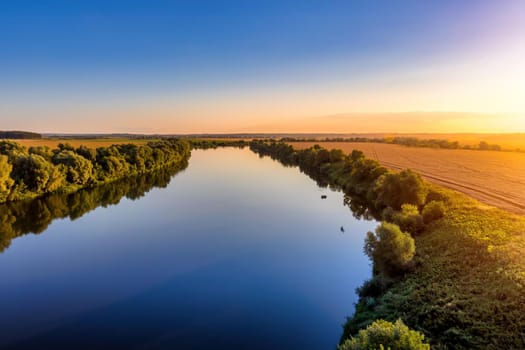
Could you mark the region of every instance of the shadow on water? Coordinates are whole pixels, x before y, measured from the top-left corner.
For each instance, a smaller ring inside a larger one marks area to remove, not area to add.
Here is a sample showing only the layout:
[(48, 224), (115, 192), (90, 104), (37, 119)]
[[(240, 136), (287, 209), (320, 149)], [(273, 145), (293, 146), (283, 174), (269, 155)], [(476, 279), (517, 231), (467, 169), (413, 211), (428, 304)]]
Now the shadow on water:
[(123, 197), (133, 200), (141, 198), (153, 188), (166, 188), (173, 176), (187, 167), (187, 163), (182, 165), (166, 167), (155, 171), (125, 178), (106, 184), (67, 194), (56, 193), (32, 200), (8, 203), (0, 205), (0, 253), (9, 247), (13, 239), (30, 233), (37, 234), (44, 232), (55, 219), (67, 218), (74, 220), (99, 207), (105, 207), (118, 204)]
[[(75, 343), (75, 349), (270, 349), (294, 349), (323, 348), (322, 343), (315, 343), (320, 337), (310, 333), (301, 335), (305, 329), (321, 334), (330, 331), (318, 326), (327, 317), (321, 308), (312, 308), (311, 302), (297, 294), (289, 295), (290, 291), (284, 290), (277, 285), (267, 285), (268, 273), (262, 270), (256, 271), (242, 264), (243, 257), (238, 257), (230, 261), (225, 261), (176, 278), (130, 298), (66, 319), (61, 326), (11, 346), (6, 349), (71, 349), (71, 345)], [(236, 284), (224, 283), (233, 279), (237, 280)], [(248, 273), (254, 278), (246, 278)]]

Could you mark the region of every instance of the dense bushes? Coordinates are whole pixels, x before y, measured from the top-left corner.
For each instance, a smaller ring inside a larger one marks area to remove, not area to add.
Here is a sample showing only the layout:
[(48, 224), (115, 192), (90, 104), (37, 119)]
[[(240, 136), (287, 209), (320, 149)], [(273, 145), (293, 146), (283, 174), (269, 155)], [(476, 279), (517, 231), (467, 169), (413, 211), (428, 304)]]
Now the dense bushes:
[(349, 339), (339, 346), (339, 350), (424, 350), (429, 350), (431, 345), (424, 343), (424, 335), (416, 331), (409, 329), (400, 319), (393, 323), (382, 320), (377, 320), (365, 329), (360, 331), (356, 336)]
[(401, 211), (394, 212), (391, 216), (391, 221), (399, 226), (402, 231), (407, 232), (413, 235), (419, 234), (424, 228), (424, 221), (423, 217), (419, 212), (419, 210), (417, 206), (410, 204), (403, 204), (401, 207)]
[(441, 201), (432, 201), (425, 205), (425, 206), (422, 212), (422, 216), (425, 223), (426, 224), (439, 219), (443, 217), (445, 212), (445, 206), (443, 202)]
[(193, 150), (194, 149), (215, 149), (221, 147), (231, 147), (244, 148), (249, 142), (242, 140), (214, 139), (190, 139), (189, 142)]
[(0, 141), (0, 202), (31, 198), (44, 194), (57, 191), (71, 192), (80, 188), (107, 182), (131, 175), (143, 173), (169, 165), (186, 162), (190, 155), (190, 147), (188, 142), (174, 139), (150, 142), (145, 145), (125, 144), (115, 145), (93, 149), (83, 146), (75, 149), (69, 144), (59, 144), (57, 149), (51, 150), (47, 147), (30, 147), (29, 150), (12, 141)]
[(402, 232), (398, 225), (390, 223), (384, 222), (376, 228), (375, 234), (368, 231), (364, 251), (372, 260), (375, 268), (379, 273), (384, 274), (388, 277), (395, 277), (405, 272), (410, 268), (415, 252), (415, 244), (414, 240), (408, 233)]
[(8, 157), (4, 155), (0, 155), (0, 203), (6, 200), (11, 187), (13, 185), (14, 181), (10, 176), (12, 169), (12, 165), (8, 161)]

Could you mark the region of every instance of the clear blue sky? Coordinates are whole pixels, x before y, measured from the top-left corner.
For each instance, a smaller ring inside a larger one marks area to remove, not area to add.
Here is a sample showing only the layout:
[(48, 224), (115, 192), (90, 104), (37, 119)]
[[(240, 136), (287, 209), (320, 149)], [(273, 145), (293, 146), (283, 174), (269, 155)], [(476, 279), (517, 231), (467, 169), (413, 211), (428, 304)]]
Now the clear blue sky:
[[(422, 1), (409, 0), (389, 1), (289, 1), (136, 1), (132, 0), (80, 1), (0, 1), (0, 129), (20, 128), (41, 131), (130, 131), (143, 132), (238, 131), (277, 121), (353, 112), (395, 112), (419, 110), (442, 110), (466, 112), (521, 112), (520, 96), (514, 96), (524, 76), (518, 67), (525, 57), (525, 0)], [(510, 98), (500, 92), (507, 88), (514, 91)], [(491, 103), (484, 97), (500, 91)], [(486, 83), (480, 91), (480, 79)]]

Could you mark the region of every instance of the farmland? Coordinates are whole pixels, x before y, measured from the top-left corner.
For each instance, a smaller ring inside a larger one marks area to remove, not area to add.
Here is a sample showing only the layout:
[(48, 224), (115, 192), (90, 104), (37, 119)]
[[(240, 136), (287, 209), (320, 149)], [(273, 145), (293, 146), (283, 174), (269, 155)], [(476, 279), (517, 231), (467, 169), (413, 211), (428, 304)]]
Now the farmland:
[[(466, 194), (486, 204), (498, 207), (519, 214), (525, 214), (525, 154), (513, 152), (476, 151), (462, 150), (446, 150), (423, 148), (411, 148), (398, 145), (370, 143), (332, 142), (321, 142), (322, 146), (329, 149), (336, 148), (342, 149), (346, 152), (356, 149), (362, 150), (366, 156), (377, 160), (382, 164), (392, 169), (402, 169), (409, 168), (419, 173), (430, 181)], [(308, 148), (316, 142), (292, 142), (293, 146), (298, 149)]]

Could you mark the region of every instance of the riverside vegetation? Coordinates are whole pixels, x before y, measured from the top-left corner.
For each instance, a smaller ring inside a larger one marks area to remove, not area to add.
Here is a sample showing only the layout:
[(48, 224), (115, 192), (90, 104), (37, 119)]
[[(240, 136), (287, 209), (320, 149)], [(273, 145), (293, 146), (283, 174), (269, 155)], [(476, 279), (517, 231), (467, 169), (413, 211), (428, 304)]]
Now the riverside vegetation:
[(54, 192), (69, 193), (80, 189), (114, 181), (131, 175), (142, 174), (168, 166), (185, 164), (190, 156), (190, 146), (187, 141), (172, 139), (149, 142), (145, 145), (123, 144), (101, 147), (95, 149), (82, 146), (75, 148), (66, 143), (60, 143), (56, 149), (43, 146), (26, 148), (15, 142), (5, 140), (0, 142), (0, 203), (34, 198)]
[(417, 333), (401, 332), (414, 344), (402, 345), (399, 341), (400, 332), (390, 332), (394, 327), (401, 329), (400, 319), (409, 326), (424, 335), (434, 349), (525, 349), (525, 273), (523, 257), (525, 246), (525, 218), (480, 203), (464, 195), (427, 183), (417, 174), (409, 170), (392, 172), (373, 160), (365, 158), (362, 152), (354, 151), (347, 155), (341, 150), (326, 150), (317, 145), (307, 149), (297, 150), (284, 142), (266, 141), (251, 141), (250, 148), (261, 156), (269, 156), (288, 166), (297, 166), (321, 185), (329, 185), (343, 190), (346, 194), (345, 202), (357, 217), (375, 218), (383, 221), (374, 233), (368, 233), (364, 249), (373, 261), (373, 277), (357, 290), (360, 297), (355, 313), (345, 324), (340, 349), (375, 349), (374, 334), (382, 334), (382, 344), (393, 349), (422, 349), (427, 347)]

